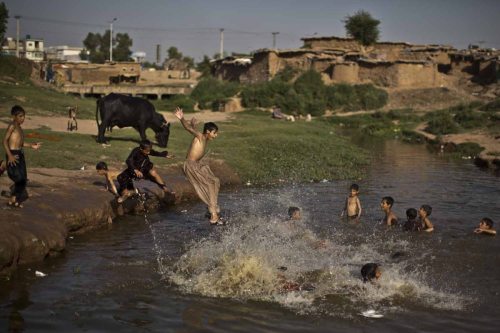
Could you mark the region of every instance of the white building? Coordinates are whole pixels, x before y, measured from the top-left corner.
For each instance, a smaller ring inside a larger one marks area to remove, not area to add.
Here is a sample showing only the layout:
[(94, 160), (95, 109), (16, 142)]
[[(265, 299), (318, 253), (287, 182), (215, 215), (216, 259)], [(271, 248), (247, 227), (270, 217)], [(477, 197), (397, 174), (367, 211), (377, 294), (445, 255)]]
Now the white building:
[(135, 62), (142, 63), (144, 62), (146, 57), (146, 53), (141, 51), (137, 51), (133, 53), (132, 53), (131, 57), (134, 61)]
[(32, 38), (28, 35), (25, 40), (24, 43), (24, 52), (20, 55), (25, 58), (36, 62), (45, 60), (44, 59), (44, 41), (45, 40), (41, 39)]
[(73, 47), (64, 45), (62, 46), (57, 46), (47, 47), (46, 54), (47, 60), (57, 60), (69, 62), (88, 62), (81, 59), (80, 54), (85, 48), (80, 47)]

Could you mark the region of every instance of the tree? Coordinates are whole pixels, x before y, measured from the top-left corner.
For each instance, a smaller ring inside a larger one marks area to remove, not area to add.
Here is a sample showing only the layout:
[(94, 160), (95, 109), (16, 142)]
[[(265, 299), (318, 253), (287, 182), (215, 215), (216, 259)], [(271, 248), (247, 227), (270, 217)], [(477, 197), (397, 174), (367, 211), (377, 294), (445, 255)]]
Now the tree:
[(7, 8), (3, 1), (0, 4), (0, 44), (2, 43), (4, 39), (4, 35), (6, 31), (8, 18), (9, 18), (9, 13)]
[(360, 10), (351, 16), (346, 16), (344, 21), (347, 34), (352, 37), (360, 43), (365, 46), (373, 44), (378, 40), (380, 32), (378, 26), (380, 23), (380, 21), (373, 18), (369, 12), (362, 10)]
[(196, 64), (196, 70), (201, 73), (201, 77), (203, 78), (210, 77), (211, 75), (211, 69), (210, 58), (206, 55), (204, 55), (202, 61)]
[(183, 58), (183, 54), (176, 48), (178, 47), (172, 46), (167, 51), (168, 59), (176, 59), (180, 60)]
[(113, 59), (117, 61), (130, 61), (131, 52), (130, 48), (132, 47), (133, 43), (132, 39), (129, 37), (127, 33), (118, 33), (116, 36), (116, 42), (117, 44), (113, 51)]
[[(85, 49), (80, 53), (80, 57), (84, 60), (88, 60), (93, 63), (103, 63), (109, 59), (110, 47), (110, 31), (106, 30), (104, 34), (89, 32), (83, 42)], [(130, 47), (132, 46), (133, 42), (127, 33), (118, 33), (113, 41), (113, 60), (118, 61), (129, 61), (131, 53)]]

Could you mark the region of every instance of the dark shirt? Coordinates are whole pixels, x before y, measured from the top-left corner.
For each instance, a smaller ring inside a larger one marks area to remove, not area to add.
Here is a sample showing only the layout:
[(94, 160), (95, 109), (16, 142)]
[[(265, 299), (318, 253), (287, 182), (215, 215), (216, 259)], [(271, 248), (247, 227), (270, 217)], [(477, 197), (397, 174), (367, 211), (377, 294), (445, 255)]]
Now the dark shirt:
[[(153, 164), (149, 159), (148, 155), (143, 154), (140, 148), (141, 147), (137, 147), (132, 150), (126, 161), (128, 171), (134, 174), (134, 170), (140, 170), (143, 174), (147, 175), (152, 168)], [(168, 151), (158, 152), (154, 150), (151, 150), (150, 154), (151, 156), (164, 157), (168, 155)]]
[(411, 220), (408, 220), (404, 223), (403, 228), (404, 231), (419, 231), (423, 230), (421, 222), (415, 219)]

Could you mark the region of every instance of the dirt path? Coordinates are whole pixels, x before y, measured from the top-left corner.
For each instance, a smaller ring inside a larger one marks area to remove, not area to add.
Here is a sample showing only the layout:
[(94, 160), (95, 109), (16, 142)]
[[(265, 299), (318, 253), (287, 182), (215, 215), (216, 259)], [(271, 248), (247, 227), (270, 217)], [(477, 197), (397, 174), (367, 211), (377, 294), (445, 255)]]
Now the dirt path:
[[(30, 116), (28, 115), (22, 127), (26, 129), (36, 129), (42, 127), (47, 127), (56, 132), (67, 132), (67, 124), (68, 118), (64, 117), (58, 117)], [(194, 117), (201, 122), (213, 121), (214, 122), (223, 122), (231, 120), (234, 116), (230, 113), (206, 111), (201, 111), (199, 112), (190, 114), (186, 114), (186, 118)], [(78, 131), (75, 133), (86, 134), (97, 134), (97, 126), (95, 120), (81, 119), (78, 122)], [(177, 122), (177, 120), (172, 113), (161, 112), (169, 122)], [(0, 118), (0, 128), (6, 128), (10, 120), (8, 117)]]

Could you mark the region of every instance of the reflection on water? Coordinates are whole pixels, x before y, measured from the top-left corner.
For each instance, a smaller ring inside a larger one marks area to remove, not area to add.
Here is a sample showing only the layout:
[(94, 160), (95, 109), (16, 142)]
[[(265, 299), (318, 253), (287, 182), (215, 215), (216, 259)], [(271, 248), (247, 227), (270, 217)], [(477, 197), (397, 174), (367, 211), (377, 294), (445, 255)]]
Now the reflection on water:
[[(0, 283), (1, 327), (13, 331), (178, 331), (183, 332), (206, 331), (285, 331), (289, 332), (378, 330), (399, 332), (405, 330), (444, 331), (496, 331), (500, 324), (500, 310), (494, 305), (500, 291), (500, 248), (498, 238), (471, 234), (483, 215), (500, 222), (499, 178), (478, 170), (468, 163), (454, 162), (430, 154), (423, 148), (392, 142), (368, 142), (378, 153), (366, 179), (357, 180), (364, 213), (360, 224), (341, 222), (338, 218), (351, 181), (330, 182), (271, 188), (246, 188), (222, 195), (221, 200), (232, 213), (231, 225), (224, 227), (210, 227), (202, 217), (206, 209), (200, 204), (178, 207), (178, 211), (150, 216), (146, 225), (142, 216), (124, 218), (106, 230), (82, 236), (71, 241), (66, 255), (28, 269), (21, 269), (11, 280)], [(388, 229), (379, 223), (382, 213), (378, 204), (384, 195), (395, 198), (394, 212), (402, 219), (407, 208), (428, 204), (433, 207), (431, 218), (436, 230), (433, 234), (421, 233), (404, 233), (397, 229)], [(359, 269), (366, 262), (382, 263), (383, 276), (377, 285), (361, 284)], [(288, 206), (300, 206), (303, 212), (303, 221), (297, 224), (284, 222)], [(284, 291), (285, 281), (315, 286), (308, 291)], [(372, 308), (384, 314), (384, 318), (377, 320), (362, 318), (358, 313)], [(49, 274), (43, 279), (34, 277), (35, 268)]]

